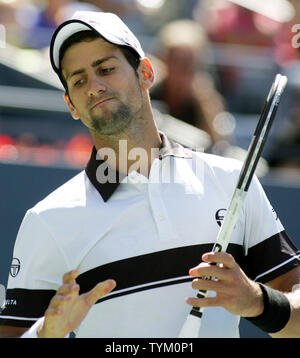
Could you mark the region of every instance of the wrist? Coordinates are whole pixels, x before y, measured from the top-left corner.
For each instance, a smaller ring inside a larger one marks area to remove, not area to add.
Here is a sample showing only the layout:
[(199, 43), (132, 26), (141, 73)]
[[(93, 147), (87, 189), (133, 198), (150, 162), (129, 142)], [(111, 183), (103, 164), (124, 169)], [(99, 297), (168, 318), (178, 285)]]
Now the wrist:
[(283, 329), (286, 325), (290, 317), (291, 310), (289, 301), (287, 297), (281, 292), (259, 283), (263, 296), (263, 301), (264, 307), (263, 311), (260, 315), (253, 317), (244, 317), (249, 321), (255, 325), (259, 328), (268, 333), (275, 333)]
[(245, 318), (256, 317), (261, 315), (264, 311), (264, 299), (263, 292), (261, 287), (258, 283), (254, 282), (253, 281), (254, 293), (254, 298), (252, 307), (248, 314), (243, 317)]

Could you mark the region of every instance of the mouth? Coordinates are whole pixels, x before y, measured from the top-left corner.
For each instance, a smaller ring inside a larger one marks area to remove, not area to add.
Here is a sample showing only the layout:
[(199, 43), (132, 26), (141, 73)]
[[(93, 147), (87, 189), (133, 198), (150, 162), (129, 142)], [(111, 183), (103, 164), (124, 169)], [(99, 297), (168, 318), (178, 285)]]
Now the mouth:
[(109, 98), (102, 99), (98, 101), (94, 104), (92, 105), (91, 110), (98, 106), (100, 106), (105, 103), (114, 99), (111, 97)]

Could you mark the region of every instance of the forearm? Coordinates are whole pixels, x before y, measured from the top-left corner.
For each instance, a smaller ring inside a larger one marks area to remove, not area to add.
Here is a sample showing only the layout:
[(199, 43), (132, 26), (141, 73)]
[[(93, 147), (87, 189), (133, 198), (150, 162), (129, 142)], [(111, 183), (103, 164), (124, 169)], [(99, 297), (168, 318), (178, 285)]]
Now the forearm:
[(0, 326), (0, 338), (19, 338), (27, 329), (27, 328), (11, 326)]

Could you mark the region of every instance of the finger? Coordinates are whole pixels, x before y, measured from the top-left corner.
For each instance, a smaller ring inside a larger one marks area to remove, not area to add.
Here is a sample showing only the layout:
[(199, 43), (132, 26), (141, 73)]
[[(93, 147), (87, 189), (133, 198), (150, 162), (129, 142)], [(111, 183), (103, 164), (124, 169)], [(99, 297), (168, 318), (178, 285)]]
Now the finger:
[(115, 288), (116, 284), (117, 283), (113, 280), (106, 280), (96, 285), (94, 288), (84, 295), (86, 300), (87, 304), (91, 306), (96, 303), (99, 299), (110, 292)]
[(56, 294), (51, 300), (49, 306), (49, 308), (63, 308), (67, 302), (68, 302), (72, 299), (71, 295), (62, 295)]
[(76, 284), (76, 279), (79, 273), (78, 270), (73, 270), (69, 272), (68, 272), (63, 275), (63, 284)]
[(71, 295), (78, 292), (80, 287), (79, 286), (78, 284), (64, 284), (57, 290), (57, 294), (64, 295)]
[(236, 262), (232, 255), (228, 253), (224, 252), (208, 252), (210, 253), (206, 253), (202, 256), (202, 260), (205, 262), (210, 263), (222, 264), (227, 268), (232, 269), (236, 266)]
[(64, 310), (60, 308), (49, 307), (45, 312), (44, 315), (46, 317), (51, 317), (59, 315), (62, 315), (64, 312)]
[(217, 298), (213, 297), (199, 298), (190, 297), (186, 299), (186, 303), (194, 307), (213, 307), (220, 306), (220, 302)]
[(194, 289), (208, 291), (222, 292), (226, 290), (226, 285), (219, 281), (217, 281), (206, 279), (197, 279), (192, 281), (192, 288)]
[(225, 269), (216, 265), (213, 265), (202, 263), (201, 264), (189, 270), (189, 274), (194, 277), (214, 277), (219, 279), (220, 280), (226, 280), (230, 279), (230, 274), (227, 269)]

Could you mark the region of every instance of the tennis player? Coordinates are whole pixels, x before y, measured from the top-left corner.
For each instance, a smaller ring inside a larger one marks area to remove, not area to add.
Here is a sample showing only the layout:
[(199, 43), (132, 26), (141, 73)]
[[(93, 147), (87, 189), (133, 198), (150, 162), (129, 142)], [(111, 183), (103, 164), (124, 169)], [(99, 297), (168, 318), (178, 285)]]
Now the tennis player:
[[(238, 178), (241, 166), (237, 161), (187, 149), (172, 141), (157, 129), (148, 92), (154, 81), (154, 72), (137, 39), (122, 21), (113, 14), (99, 12), (77, 12), (72, 18), (59, 26), (53, 36), (50, 48), (51, 64), (65, 87), (65, 99), (74, 119), (80, 119), (90, 131), (94, 146), (89, 162), (84, 170), (27, 211), (19, 230), (13, 254), (18, 267), (8, 281), (6, 306), (0, 317), (0, 332), (2, 337), (67, 337), (72, 330), (79, 337), (177, 337), (192, 306), (205, 306), (199, 337), (239, 337), (239, 318), (245, 317), (273, 337), (300, 337), (299, 253), (290, 239), (269, 202), (257, 178), (253, 180), (226, 253), (211, 253), (212, 248)], [(199, 288), (210, 291), (209, 297), (203, 299), (193, 298)], [(217, 282), (200, 278), (206, 276), (218, 277)]]

